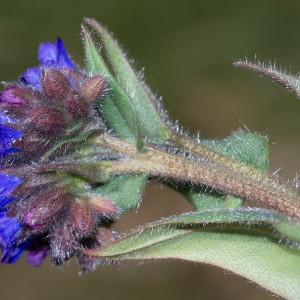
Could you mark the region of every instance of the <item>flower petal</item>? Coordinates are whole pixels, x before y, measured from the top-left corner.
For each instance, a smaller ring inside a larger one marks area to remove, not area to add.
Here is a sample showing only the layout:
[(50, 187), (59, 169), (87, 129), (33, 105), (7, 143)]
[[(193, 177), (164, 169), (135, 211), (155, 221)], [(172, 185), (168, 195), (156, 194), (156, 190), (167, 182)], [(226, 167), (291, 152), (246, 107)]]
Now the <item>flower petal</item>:
[(58, 54), (57, 53), (57, 47), (54, 43), (50, 42), (44, 42), (39, 45), (38, 52), (38, 59), (42, 65), (45, 64), (47, 64), (49, 62), (56, 63), (57, 61)]
[(24, 133), (20, 131), (6, 125), (4, 125), (0, 123), (0, 157), (2, 157), (8, 154), (18, 152), (16, 151), (20, 151), (16, 148), (11, 146), (11, 143), (23, 136)]
[(0, 209), (5, 205), (11, 201), (14, 200), (14, 197), (8, 195), (12, 194), (11, 193), (23, 180), (22, 178), (14, 176), (3, 174), (0, 173)]
[(30, 243), (29, 248), (28, 246), (27, 262), (32, 265), (37, 267), (41, 265), (45, 259), (49, 251), (49, 245), (37, 243)]
[(9, 248), (4, 249), (2, 254), (1, 263), (15, 263), (19, 258), (27, 247), (28, 243), (27, 241), (26, 241), (19, 245), (15, 245)]
[(19, 77), (19, 81), (24, 84), (27, 85), (31, 86), (39, 90), (41, 90), (41, 72), (40, 68), (36, 67), (33, 67), (28, 69)]
[(58, 37), (57, 40), (56, 44), (57, 48), (57, 65), (60, 67), (62, 67), (70, 69), (76, 69), (71, 59), (70, 58), (62, 40)]
[(22, 226), (16, 218), (11, 218), (6, 216), (8, 211), (6, 210), (0, 212), (0, 247), (2, 251), (2, 255), (1, 262), (12, 263), (16, 261), (21, 256), (22, 252), (26, 249), (28, 242), (26, 241), (20, 244), (21, 245), (16, 245), (17, 238), (19, 233), (22, 228)]
[(15, 218), (11, 218), (6, 216), (6, 215), (8, 211), (4, 210), (0, 212), (0, 245), (3, 247), (7, 247), (13, 244), (15, 238), (18, 232), (21, 230), (22, 226), (19, 221)]
[[(16, 123), (15, 120), (14, 120), (1, 111), (1, 108), (0, 111), (0, 124), (11, 123), (13, 124)], [(0, 138), (1, 140), (1, 136), (0, 134)]]
[(21, 89), (20, 88), (16, 86), (12, 86), (7, 88), (0, 93), (0, 102), (6, 103), (7, 104), (11, 104), (26, 105), (26, 103), (20, 98), (16, 96), (13, 92), (15, 90)]

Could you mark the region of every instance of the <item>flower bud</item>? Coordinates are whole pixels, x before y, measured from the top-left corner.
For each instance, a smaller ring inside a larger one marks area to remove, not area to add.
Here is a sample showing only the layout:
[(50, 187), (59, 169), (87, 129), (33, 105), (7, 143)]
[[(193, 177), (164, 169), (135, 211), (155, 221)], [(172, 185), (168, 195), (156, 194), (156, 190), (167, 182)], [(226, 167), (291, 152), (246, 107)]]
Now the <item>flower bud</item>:
[(28, 133), (18, 140), (14, 141), (11, 145), (21, 150), (23, 151), (20, 153), (16, 153), (14, 159), (17, 159), (18, 154), (19, 156), (21, 161), (25, 162), (25, 161), (29, 159), (29, 160), (33, 161), (39, 157), (40, 157), (45, 153), (52, 147), (53, 143), (54, 142), (50, 140), (46, 140), (32, 133)]
[(31, 87), (22, 86), (15, 89), (12, 89), (11, 91), (16, 97), (20, 98), (24, 101), (26, 105), (30, 106), (31, 108), (39, 106), (44, 100), (45, 99), (43, 93), (40, 91)]
[(69, 200), (69, 196), (65, 194), (64, 188), (60, 187), (53, 191), (53, 189), (49, 189), (45, 192), (38, 196), (25, 207), (27, 211), (24, 215), (21, 221), (24, 225), (31, 229), (36, 230), (40, 229), (43, 225), (47, 225), (49, 221), (53, 221), (53, 218), (59, 216), (63, 209), (66, 205)]
[(42, 107), (33, 109), (29, 112), (29, 116), (27, 120), (26, 120), (32, 127), (35, 130), (39, 133), (49, 135), (47, 134), (53, 135), (57, 134), (59, 132), (64, 128), (65, 124), (64, 117), (62, 113), (62, 112), (57, 109), (48, 107)]
[(102, 75), (96, 75), (94, 76), (89, 78), (85, 80), (81, 88), (81, 96), (87, 100), (87, 101), (91, 102), (97, 99), (102, 96), (104, 91), (105, 85), (105, 77)]
[(84, 99), (77, 94), (71, 92), (65, 99), (64, 102), (65, 107), (69, 115), (70, 115), (74, 118), (78, 118), (82, 117), (87, 116), (89, 108), (89, 106)]
[(49, 68), (44, 68), (42, 72), (41, 83), (44, 92), (47, 98), (50, 99), (62, 100), (63, 99), (69, 94), (70, 90), (70, 84), (68, 80), (64, 74), (57, 70)]
[(57, 264), (61, 264), (62, 263), (73, 255), (76, 250), (77, 243), (76, 241), (76, 237), (70, 224), (68, 218), (66, 218), (58, 224), (54, 231), (51, 233), (50, 240), (51, 257), (53, 262)]
[(92, 196), (89, 201), (92, 206), (93, 210), (94, 210), (98, 213), (103, 214), (112, 214), (112, 215), (117, 213), (117, 207), (108, 199), (103, 197), (97, 196)]
[(87, 200), (88, 199), (76, 199), (73, 204), (70, 213), (70, 222), (73, 226), (76, 233), (80, 234), (85, 235), (89, 234), (92, 230), (94, 226), (95, 220), (90, 206)]
[(11, 193), (11, 196), (16, 196), (16, 197), (25, 195), (29, 195), (32, 197), (38, 194), (40, 190), (44, 190), (48, 188), (50, 186), (55, 183), (55, 179), (48, 175), (34, 174), (33, 171), (31, 175), (29, 178), (25, 178)]

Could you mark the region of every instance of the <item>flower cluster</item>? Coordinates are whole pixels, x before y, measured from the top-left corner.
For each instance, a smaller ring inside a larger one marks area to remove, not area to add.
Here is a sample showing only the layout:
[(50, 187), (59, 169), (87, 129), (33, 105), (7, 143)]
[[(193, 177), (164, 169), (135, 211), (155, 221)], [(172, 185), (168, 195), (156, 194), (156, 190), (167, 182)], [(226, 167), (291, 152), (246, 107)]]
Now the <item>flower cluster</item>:
[(0, 245), (2, 252), (2, 262), (12, 263), (18, 260), (23, 251), (28, 250), (27, 260), (31, 265), (39, 266), (49, 252), (54, 264), (61, 264), (76, 253), (81, 270), (94, 269), (96, 262), (92, 258), (82, 253), (79, 249), (99, 247), (115, 239), (115, 233), (110, 229), (111, 218), (117, 211), (115, 205), (108, 200), (93, 194), (89, 177), (69, 167), (62, 168), (62, 163), (75, 158), (80, 161), (84, 153), (90, 153), (89, 145), (97, 135), (104, 130), (106, 125), (101, 119), (95, 104), (104, 94), (106, 86), (105, 77), (101, 75), (89, 76), (80, 70), (70, 58), (61, 39), (57, 38), (56, 43), (45, 42), (40, 45), (38, 51), (40, 66), (27, 69), (19, 78), (19, 82), (6, 84), (0, 96)]

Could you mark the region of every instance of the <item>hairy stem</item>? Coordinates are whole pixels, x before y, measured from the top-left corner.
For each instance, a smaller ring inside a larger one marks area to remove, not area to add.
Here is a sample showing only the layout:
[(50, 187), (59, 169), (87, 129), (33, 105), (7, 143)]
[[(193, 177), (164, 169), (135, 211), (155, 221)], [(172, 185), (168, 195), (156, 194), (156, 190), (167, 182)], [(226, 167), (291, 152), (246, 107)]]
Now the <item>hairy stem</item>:
[(219, 154), (205, 147), (197, 151), (191, 151), (191, 157), (185, 157), (167, 152), (150, 144), (146, 144), (143, 152), (139, 152), (133, 144), (127, 142), (113, 137), (109, 135), (102, 135), (99, 142), (104, 145), (129, 156), (130, 159), (119, 161), (113, 161), (105, 166), (105, 171), (114, 174), (137, 173), (149, 173), (155, 176), (186, 181), (192, 182), (196, 184), (209, 186), (237, 196), (252, 200), (277, 210), (291, 217), (300, 218), (300, 199), (295, 190), (282, 183), (276, 178), (266, 172), (263, 172), (255, 168)]

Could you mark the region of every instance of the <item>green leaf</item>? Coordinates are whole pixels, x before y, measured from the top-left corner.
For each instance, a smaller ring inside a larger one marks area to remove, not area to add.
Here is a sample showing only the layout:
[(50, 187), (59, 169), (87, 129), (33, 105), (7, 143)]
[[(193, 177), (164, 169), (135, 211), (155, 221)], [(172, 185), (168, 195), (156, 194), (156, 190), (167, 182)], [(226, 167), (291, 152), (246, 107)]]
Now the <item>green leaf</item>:
[(142, 137), (157, 143), (161, 143), (165, 142), (168, 129), (163, 121), (159, 112), (161, 110), (159, 102), (155, 96), (145, 84), (141, 75), (138, 75), (131, 65), (123, 52), (120, 48), (118, 44), (108, 32), (108, 31), (95, 21), (91, 19), (85, 19), (86, 23), (93, 27), (100, 37), (104, 46), (108, 57), (108, 61), (111, 65), (119, 84), (130, 97), (138, 112), (137, 116), (137, 120)]
[(277, 224), (274, 224), (274, 228), (279, 232), (286, 236), (292, 240), (296, 241), (300, 241), (300, 224), (298, 223), (281, 223)]
[[(270, 225), (283, 224), (289, 224), (290, 219), (285, 216), (265, 209), (249, 208), (244, 207), (237, 209), (214, 209), (197, 212), (193, 212), (167, 218), (146, 225), (141, 227), (106, 247), (102, 247), (88, 251), (89, 254), (98, 256), (100, 255), (113, 256), (128, 253), (134, 250), (135, 251), (149, 245), (168, 239), (177, 235), (185, 234), (182, 229), (189, 231), (196, 228), (203, 228), (203, 229), (209, 225), (213, 225), (213, 229), (218, 224), (222, 224), (223, 227), (227, 224), (241, 224), (246, 223), (249, 225), (265, 223)], [(157, 230), (157, 234), (152, 235), (151, 232)], [(270, 233), (270, 230), (266, 232)]]
[[(123, 255), (123, 259), (135, 259), (139, 260), (144, 259), (177, 259), (214, 265), (240, 275), (283, 297), (290, 299), (299, 299), (300, 273), (300, 252), (287, 246), (274, 243), (272, 239), (267, 237), (253, 234), (241, 234), (241, 232), (223, 231), (218, 231), (194, 230), (185, 234), (178, 232), (176, 236), (172, 235), (172, 239), (167, 239), (136, 251), (132, 251)], [(152, 234), (152, 239), (156, 234), (163, 235), (167, 229), (160, 229), (146, 233)], [(142, 237), (146, 235), (145, 231)], [(115, 257), (112, 259), (119, 259)]]
[(241, 208), (229, 209), (225, 208), (221, 209), (213, 209), (196, 212), (192, 212), (179, 215), (163, 219), (159, 221), (152, 223), (152, 226), (155, 227), (165, 225), (175, 225), (177, 226), (209, 224), (214, 223), (243, 223), (245, 222), (254, 224), (263, 222), (270, 225), (274, 226), (276, 224), (294, 224), (292, 220), (288, 217), (284, 215), (266, 209), (245, 207), (239, 207)]
[[(223, 209), (198, 212), (177, 216), (146, 225), (134, 231), (113, 243), (101, 248), (85, 251), (90, 255), (106, 259), (117, 260), (165, 259), (174, 258), (215, 265), (245, 277), (271, 291), (289, 299), (298, 299), (300, 283), (300, 249), (292, 248), (284, 244), (280, 244), (272, 235), (272, 230), (269, 225), (289, 222), (288, 217), (263, 209), (240, 208), (238, 209)], [(261, 222), (268, 225), (261, 226)], [(246, 223), (245, 227), (241, 222)]]
[(244, 203), (244, 199), (238, 197), (234, 195), (228, 194), (225, 199), (224, 203), (224, 207), (227, 208), (236, 208), (241, 207)]
[(100, 55), (88, 31), (84, 27), (82, 28), (84, 40), (86, 60), (88, 72), (92, 75), (101, 74), (105, 75), (108, 88), (107, 94), (101, 100), (100, 106), (103, 114), (108, 123), (119, 137), (125, 140), (135, 143), (138, 149), (141, 150), (142, 146), (142, 142), (140, 137), (135, 108), (132, 101), (118, 84), (109, 71), (104, 61)]
[[(241, 131), (237, 131), (227, 138), (219, 140), (205, 140), (201, 141), (202, 144), (224, 155), (235, 159), (247, 164), (249, 164), (263, 171), (267, 171), (269, 167), (268, 142), (265, 138), (255, 133)], [(189, 188), (182, 191), (185, 197), (189, 200), (196, 210), (201, 210), (209, 208), (232, 207), (238, 207), (243, 204), (243, 199), (230, 194), (230, 198), (228, 198), (223, 194), (207, 189), (196, 189), (192, 191)]]
[(104, 185), (97, 188), (93, 189), (93, 192), (109, 199), (117, 206), (120, 213), (122, 213), (131, 209), (138, 206), (140, 201), (147, 182), (147, 174), (141, 174), (139, 175), (124, 175), (116, 176), (110, 181)]
[(263, 137), (258, 134), (249, 132), (245, 132), (240, 130), (240, 131), (235, 132), (227, 138), (219, 140), (203, 140), (201, 143), (210, 148), (222, 154), (227, 156), (238, 160), (247, 164), (252, 165), (258, 169), (263, 171), (267, 171), (269, 167), (269, 161), (268, 144), (267, 139)]
[(225, 196), (211, 189), (207, 188), (196, 188), (192, 190), (188, 187), (181, 190), (181, 192), (189, 201), (192, 204), (196, 211), (211, 209), (218, 208), (223, 208), (224, 204)]

